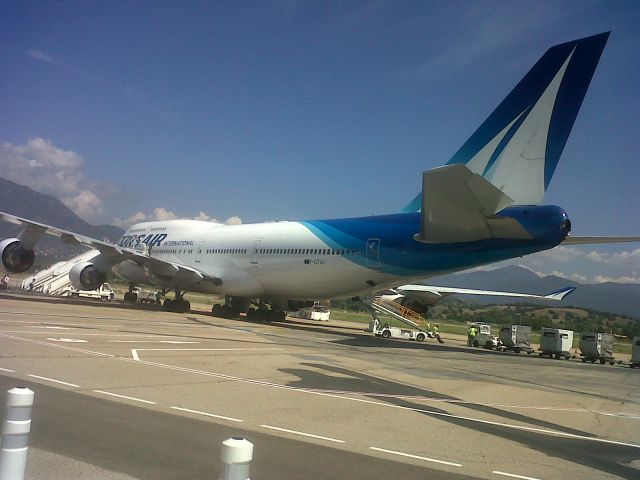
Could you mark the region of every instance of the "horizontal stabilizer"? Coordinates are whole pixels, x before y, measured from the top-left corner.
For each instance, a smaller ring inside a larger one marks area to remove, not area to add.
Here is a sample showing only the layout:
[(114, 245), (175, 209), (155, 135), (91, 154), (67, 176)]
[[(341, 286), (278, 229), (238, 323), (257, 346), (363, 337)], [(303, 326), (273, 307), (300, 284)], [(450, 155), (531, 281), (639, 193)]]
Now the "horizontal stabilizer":
[(497, 212), (513, 204), (513, 200), (480, 175), (474, 173), (463, 164), (454, 164), (423, 172), (422, 215), (421, 231), (414, 239), (427, 243), (450, 243), (474, 241), (492, 238), (506, 238), (531, 239), (528, 233), (515, 219), (496, 216)]
[(640, 242), (640, 237), (624, 237), (602, 236), (573, 236), (571, 235), (566, 237), (562, 244), (576, 245), (587, 244), (617, 243), (634, 242)]

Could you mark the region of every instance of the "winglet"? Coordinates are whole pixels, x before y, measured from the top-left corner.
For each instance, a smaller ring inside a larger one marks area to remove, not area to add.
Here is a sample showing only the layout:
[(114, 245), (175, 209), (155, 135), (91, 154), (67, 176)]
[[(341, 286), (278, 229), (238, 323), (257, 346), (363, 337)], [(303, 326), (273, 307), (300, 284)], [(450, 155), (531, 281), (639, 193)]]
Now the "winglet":
[(573, 292), (576, 288), (577, 287), (565, 287), (565, 288), (558, 290), (544, 296), (545, 299), (555, 300), (560, 301)]

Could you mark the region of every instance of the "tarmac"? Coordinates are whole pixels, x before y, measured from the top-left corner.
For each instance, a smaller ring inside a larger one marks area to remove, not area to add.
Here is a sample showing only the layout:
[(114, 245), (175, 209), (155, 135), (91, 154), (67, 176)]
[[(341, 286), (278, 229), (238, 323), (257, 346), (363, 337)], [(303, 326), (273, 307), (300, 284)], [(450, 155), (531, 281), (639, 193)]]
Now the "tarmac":
[(243, 436), (255, 444), (250, 477), (258, 479), (304, 478), (309, 479), (460, 479), (464, 478), (579, 479), (640, 478), (640, 372), (623, 365), (600, 365), (467, 348), (459, 337), (444, 335), (445, 344), (379, 338), (362, 331), (363, 325), (346, 322), (316, 322), (297, 319), (268, 323), (215, 318), (204, 312), (179, 314), (114, 304), (1, 294), (0, 299), (0, 392), (19, 386), (27, 386), (36, 392), (26, 479), (133, 479), (218, 478), (221, 468), (220, 443), (228, 437)]

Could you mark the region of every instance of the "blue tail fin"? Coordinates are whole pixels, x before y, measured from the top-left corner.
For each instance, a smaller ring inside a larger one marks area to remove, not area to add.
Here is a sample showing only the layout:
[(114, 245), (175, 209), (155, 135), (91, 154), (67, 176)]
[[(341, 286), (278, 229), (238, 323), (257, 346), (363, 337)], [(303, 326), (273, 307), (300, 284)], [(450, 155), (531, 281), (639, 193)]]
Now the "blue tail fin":
[[(481, 175), (520, 205), (540, 204), (554, 172), (609, 35), (608, 32), (551, 47), (446, 164), (463, 163), (472, 171)], [(421, 207), (421, 193), (402, 211), (407, 212), (419, 211)]]

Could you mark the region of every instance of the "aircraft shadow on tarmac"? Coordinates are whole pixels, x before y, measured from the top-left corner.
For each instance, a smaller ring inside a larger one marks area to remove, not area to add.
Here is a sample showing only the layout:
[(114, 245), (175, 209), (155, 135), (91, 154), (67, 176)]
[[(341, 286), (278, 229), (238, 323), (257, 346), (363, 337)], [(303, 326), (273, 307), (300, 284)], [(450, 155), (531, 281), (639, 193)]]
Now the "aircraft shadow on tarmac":
[[(609, 444), (582, 439), (575, 439), (532, 432), (460, 418), (438, 415), (449, 413), (444, 409), (425, 406), (402, 397), (416, 396), (455, 401), (460, 399), (434, 391), (415, 387), (368, 375), (362, 372), (345, 369), (337, 366), (314, 363), (303, 363), (311, 369), (280, 369), (284, 373), (293, 375), (301, 379), (288, 383), (290, 387), (359, 393), (379, 401), (411, 409), (419, 409), (419, 413), (429, 417), (515, 442), (550, 456), (559, 458), (627, 479), (638, 479), (639, 470), (624, 464), (640, 459), (640, 449), (621, 445)], [(467, 408), (471, 411), (465, 416), (472, 418), (475, 411), (485, 412), (502, 418), (537, 426), (541, 428), (587, 437), (594, 437), (591, 433), (573, 429), (542, 420), (490, 406), (465, 403), (454, 403), (460, 407)], [(326, 374), (319, 372), (325, 370)]]

